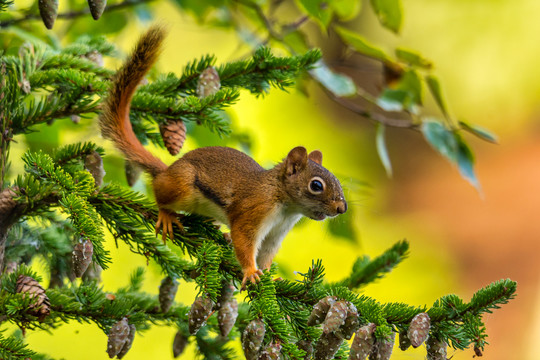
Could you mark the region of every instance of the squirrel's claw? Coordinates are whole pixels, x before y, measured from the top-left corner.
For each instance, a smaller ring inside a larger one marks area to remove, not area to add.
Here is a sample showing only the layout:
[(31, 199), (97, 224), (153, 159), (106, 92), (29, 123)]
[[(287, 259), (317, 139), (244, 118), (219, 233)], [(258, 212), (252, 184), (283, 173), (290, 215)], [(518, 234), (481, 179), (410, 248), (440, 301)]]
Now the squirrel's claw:
[(155, 227), (156, 236), (162, 227), (162, 239), (165, 244), (168, 235), (171, 240), (174, 238), (173, 227), (173, 223), (177, 225), (182, 233), (184, 232), (184, 228), (180, 221), (176, 218), (175, 214), (165, 210), (159, 208), (158, 218)]
[(256, 283), (260, 281), (260, 276), (264, 275), (263, 274), (262, 270), (258, 269), (253, 269), (255, 270), (245, 272), (244, 277), (242, 283), (241, 291), (245, 290), (248, 280), (252, 283)]

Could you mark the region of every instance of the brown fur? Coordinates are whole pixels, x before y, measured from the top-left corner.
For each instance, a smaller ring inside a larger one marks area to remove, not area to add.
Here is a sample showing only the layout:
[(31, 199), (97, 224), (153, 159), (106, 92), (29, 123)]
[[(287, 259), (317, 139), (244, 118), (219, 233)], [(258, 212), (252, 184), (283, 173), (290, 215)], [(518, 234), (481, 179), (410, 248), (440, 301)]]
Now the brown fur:
[[(257, 281), (261, 272), (260, 268), (266, 269), (270, 267), (273, 258), (286, 234), (302, 215), (317, 220), (344, 213), (347, 207), (339, 181), (322, 166), (322, 153), (316, 150), (308, 154), (304, 147), (293, 148), (284, 161), (271, 169), (265, 170), (245, 153), (226, 147), (204, 147), (189, 152), (168, 167), (144, 148), (134, 135), (129, 118), (130, 101), (138, 84), (157, 59), (165, 33), (161, 27), (153, 26), (142, 36), (133, 53), (116, 76), (100, 117), (100, 123), (103, 135), (111, 139), (130, 161), (135, 162), (152, 175), (154, 192), (159, 209), (156, 231), (163, 228), (163, 239), (173, 234), (173, 223), (182, 228), (174, 213), (179, 210), (213, 217), (229, 226), (236, 255), (244, 273), (244, 281)], [(309, 188), (314, 180), (322, 182), (325, 188), (319, 192)]]

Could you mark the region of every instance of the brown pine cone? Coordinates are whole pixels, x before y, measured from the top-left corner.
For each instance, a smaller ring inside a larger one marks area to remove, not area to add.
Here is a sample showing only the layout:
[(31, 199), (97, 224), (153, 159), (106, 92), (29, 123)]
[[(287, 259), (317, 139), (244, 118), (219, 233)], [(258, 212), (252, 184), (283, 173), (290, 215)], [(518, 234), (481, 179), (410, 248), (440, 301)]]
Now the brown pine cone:
[(411, 342), (408, 336), (407, 331), (404, 331), (399, 333), (399, 347), (402, 351), (406, 351), (411, 345)]
[(220, 330), (221, 335), (227, 337), (235, 323), (238, 315), (238, 304), (236, 298), (230, 298), (228, 301), (222, 304), (218, 312), (218, 323)]
[(200, 99), (216, 93), (220, 90), (221, 85), (219, 75), (214, 67), (210, 66), (201, 72), (197, 85), (197, 95)]
[(126, 160), (125, 163), (125, 174), (128, 185), (131, 187), (135, 184), (140, 177), (142, 170), (138, 165), (133, 162)]
[(278, 343), (272, 343), (265, 347), (264, 349), (260, 354), (258, 360), (278, 360), (282, 358), (281, 355), (281, 345)]
[(433, 336), (431, 336), (427, 339), (426, 344), (427, 356), (427, 360), (447, 360), (447, 346), (446, 342), (438, 340)]
[(375, 341), (375, 337), (373, 335), (376, 328), (376, 325), (372, 323), (363, 326), (356, 331), (355, 335), (350, 351), (348, 360), (365, 360), (372, 351), (374, 346)]
[(47, 29), (51, 30), (53, 26), (58, 14), (58, 0), (38, 0), (38, 6), (41, 17)]
[(27, 294), (35, 300), (30, 304), (28, 312), (33, 315), (38, 317), (40, 322), (44, 320), (44, 318), (50, 314), (50, 302), (43, 288), (36, 280), (29, 276), (24, 275), (20, 275), (17, 279), (16, 286), (16, 292), (24, 294), (23, 297)]
[(206, 322), (212, 313), (213, 303), (211, 299), (202, 297), (197, 297), (192, 305), (188, 314), (188, 323), (189, 331), (191, 335), (195, 335), (199, 330)]
[(419, 347), (428, 338), (430, 327), (430, 318), (428, 314), (423, 312), (416, 315), (411, 321), (411, 323), (406, 336), (410, 339), (411, 345), (415, 348)]
[(169, 276), (168, 276), (163, 279), (159, 288), (159, 295), (158, 297), (162, 313), (168, 312), (174, 300), (178, 287), (178, 282)]
[(396, 332), (392, 332), (391, 336), (387, 338), (383, 339), (377, 339), (370, 355), (370, 360), (389, 360), (392, 354), (393, 347), (394, 345)]
[(128, 323), (128, 319), (125, 317), (113, 325), (108, 335), (107, 352), (110, 358), (112, 358), (120, 353), (128, 340), (130, 335), (130, 327)]
[(130, 324), (129, 327), (129, 334), (124, 345), (120, 351), (117, 356), (118, 359), (122, 359), (127, 353), (130, 349), (132, 345), (135, 335), (136, 331), (136, 327), (132, 324)]
[(301, 340), (296, 343), (296, 344), (298, 348), (306, 352), (306, 354), (304, 357), (305, 360), (310, 359), (313, 353), (313, 345), (311, 341), (305, 340)]
[(78, 243), (73, 247), (72, 256), (72, 262), (73, 270), (75, 277), (80, 278), (85, 273), (92, 261), (93, 250), (93, 246), (92, 242), (88, 239), (84, 239), (84, 241)]
[(188, 337), (184, 335), (181, 331), (178, 331), (175, 336), (173, 343), (173, 355), (175, 358), (182, 354), (184, 350), (188, 343)]
[(331, 305), (337, 301), (337, 298), (334, 296), (327, 296), (319, 301), (314, 307), (309, 317), (307, 322), (308, 326), (314, 326), (320, 324), (324, 321), (331, 306)]
[(350, 340), (352, 336), (359, 326), (358, 312), (356, 308), (352, 303), (347, 301), (346, 303), (348, 308), (347, 310), (346, 317), (344, 323), (336, 334), (348, 340)]
[(186, 128), (184, 122), (181, 120), (167, 120), (167, 122), (159, 126), (161, 135), (164, 143), (167, 149), (171, 155), (177, 155), (180, 151), (183, 145), (186, 138)]
[(101, 16), (106, 6), (107, 2), (106, 0), (88, 0), (88, 4), (90, 9), (91, 14), (94, 20), (98, 20)]
[(3, 189), (0, 193), (0, 220), (0, 224), (2, 224), (4, 219), (11, 215), (13, 211), (17, 205), (17, 202), (13, 199), (16, 195), (14, 189), (8, 187)]
[(324, 333), (336, 333), (344, 325), (348, 310), (348, 305), (346, 301), (338, 301), (333, 303), (330, 308), (323, 323), (322, 328)]
[(335, 355), (339, 349), (344, 339), (332, 332), (328, 333), (323, 332), (315, 347), (314, 359), (319, 360), (328, 360), (333, 359)]
[(250, 322), (245, 329), (243, 333), (242, 340), (242, 346), (246, 360), (253, 360), (257, 359), (259, 352), (261, 346), (263, 342), (266, 329), (264, 323), (261, 319), (255, 319)]
[(105, 172), (103, 165), (103, 162), (101, 157), (97, 151), (93, 151), (93, 152), (85, 157), (84, 162), (84, 166), (86, 170), (90, 172), (93, 177), (95, 181), (95, 186), (99, 188), (102, 185)]

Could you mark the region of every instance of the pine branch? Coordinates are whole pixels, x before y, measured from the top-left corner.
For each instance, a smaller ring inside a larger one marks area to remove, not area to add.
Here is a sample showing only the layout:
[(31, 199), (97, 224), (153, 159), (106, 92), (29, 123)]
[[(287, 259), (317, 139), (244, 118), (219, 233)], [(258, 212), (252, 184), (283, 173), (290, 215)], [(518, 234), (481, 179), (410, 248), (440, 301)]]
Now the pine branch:
[[(16, 18), (0, 22), (0, 28), (4, 28), (33, 20), (41, 20), (40, 15), (34, 13), (30, 13), (20, 18)], [(153, 0), (127, 0), (117, 4), (110, 5), (105, 8), (104, 12), (110, 12), (120, 10), (131, 7), (141, 4), (149, 2)], [(60, 13), (57, 15), (57, 19), (73, 19), (91, 14), (89, 8), (85, 8), (78, 11), (72, 11), (64, 13)]]
[(409, 243), (404, 239), (403, 241), (397, 243), (378, 257), (372, 260), (368, 256), (364, 256), (357, 259), (353, 266), (351, 275), (337, 284), (339, 286), (346, 286), (351, 289), (356, 289), (382, 278), (385, 274), (390, 272), (396, 266), (408, 256)]
[(5, 359), (20, 359), (33, 358), (37, 354), (28, 348), (26, 344), (20, 339), (13, 337), (5, 337), (4, 334), (5, 330), (0, 330), (0, 358)]

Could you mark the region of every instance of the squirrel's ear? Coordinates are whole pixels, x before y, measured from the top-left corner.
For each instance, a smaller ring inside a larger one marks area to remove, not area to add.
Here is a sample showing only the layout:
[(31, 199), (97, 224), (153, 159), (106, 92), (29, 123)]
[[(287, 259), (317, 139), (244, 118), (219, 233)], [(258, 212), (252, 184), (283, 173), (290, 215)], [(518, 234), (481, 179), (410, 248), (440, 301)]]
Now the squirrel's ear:
[(286, 165), (286, 174), (289, 176), (295, 174), (300, 171), (304, 169), (307, 163), (308, 158), (306, 149), (301, 146), (292, 149), (289, 153), (285, 161)]
[(318, 150), (315, 150), (310, 153), (309, 152), (308, 158), (316, 163), (320, 165), (322, 165), (322, 152)]

